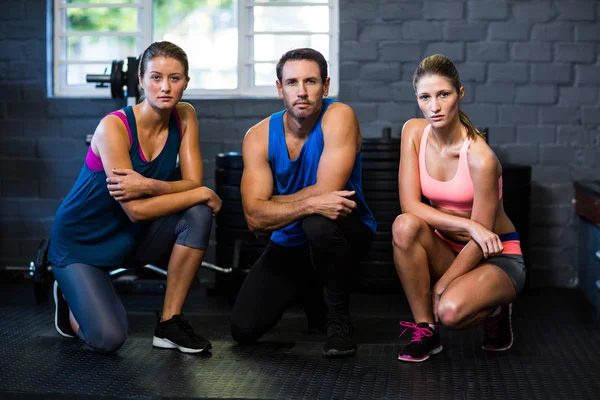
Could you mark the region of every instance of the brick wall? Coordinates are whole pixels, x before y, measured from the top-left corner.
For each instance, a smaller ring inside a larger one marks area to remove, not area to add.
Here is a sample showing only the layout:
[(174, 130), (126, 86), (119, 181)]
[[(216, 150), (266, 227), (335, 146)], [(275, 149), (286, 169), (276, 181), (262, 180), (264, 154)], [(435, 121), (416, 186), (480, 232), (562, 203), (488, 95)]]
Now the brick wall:
[[(575, 216), (572, 210), (573, 180), (597, 178), (600, 174), (600, 115), (598, 111), (600, 82), (600, 2), (583, 0), (531, 1), (492, 1), (340, 0), (340, 99), (353, 106), (358, 115), (364, 137), (378, 137), (385, 126), (392, 126), (393, 136), (398, 136), (404, 120), (419, 115), (411, 84), (412, 74), (419, 60), (433, 53), (445, 54), (456, 62), (467, 92), (462, 106), (476, 125), (489, 127), (491, 144), (502, 162), (532, 165), (531, 256), (531, 285), (536, 286), (568, 286), (576, 283)], [(48, 235), (56, 209), (79, 173), (85, 154), (84, 136), (92, 132), (101, 116), (124, 105), (124, 101), (110, 100), (48, 99), (46, 95), (46, 0), (4, 0), (0, 17), (0, 248), (0, 265), (26, 265), (33, 256), (40, 238)], [(278, 100), (194, 100), (200, 124), (207, 185), (214, 186), (214, 158), (219, 151), (240, 151), (243, 135), (250, 126), (282, 107)]]

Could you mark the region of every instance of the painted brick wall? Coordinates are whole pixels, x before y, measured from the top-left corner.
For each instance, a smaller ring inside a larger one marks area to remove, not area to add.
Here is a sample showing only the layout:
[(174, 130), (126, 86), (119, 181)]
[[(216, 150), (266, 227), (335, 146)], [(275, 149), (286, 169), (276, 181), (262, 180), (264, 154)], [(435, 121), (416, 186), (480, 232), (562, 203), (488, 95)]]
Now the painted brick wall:
[[(576, 283), (575, 216), (572, 210), (573, 180), (597, 178), (600, 174), (600, 115), (598, 111), (600, 84), (600, 2), (587, 0), (528, 1), (522, 0), (490, 1), (340, 0), (340, 98), (355, 108), (365, 137), (379, 137), (384, 126), (392, 126), (393, 136), (398, 136), (404, 120), (419, 116), (411, 84), (412, 74), (419, 60), (433, 53), (445, 54), (456, 62), (467, 92), (462, 107), (477, 125), (489, 127), (491, 144), (502, 162), (532, 165), (531, 256), (531, 285), (536, 286), (569, 286)], [(93, 131), (100, 117), (125, 103), (115, 100), (48, 99), (46, 95), (46, 0), (4, 0), (0, 20), (0, 265), (26, 265), (33, 257), (40, 238), (48, 235), (56, 209), (79, 173), (86, 150), (84, 137)], [(239, 151), (244, 133), (249, 127), (281, 107), (279, 100), (193, 100), (200, 124), (207, 185), (214, 186), (214, 157), (220, 151)]]

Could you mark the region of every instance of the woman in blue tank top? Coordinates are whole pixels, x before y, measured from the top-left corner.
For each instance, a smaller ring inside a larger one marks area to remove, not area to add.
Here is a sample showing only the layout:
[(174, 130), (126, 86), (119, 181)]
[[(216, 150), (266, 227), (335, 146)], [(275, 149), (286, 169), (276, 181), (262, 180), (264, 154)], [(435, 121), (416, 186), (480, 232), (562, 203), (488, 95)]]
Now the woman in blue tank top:
[[(58, 332), (65, 337), (79, 337), (99, 353), (113, 353), (121, 347), (127, 336), (127, 322), (125, 310), (112, 285), (109, 270), (118, 267), (134, 267), (149, 263), (167, 265), (169, 275), (162, 314), (154, 333), (153, 346), (178, 349), (183, 352), (196, 353), (211, 349), (211, 343), (195, 333), (180, 313), (193, 280), (202, 262), (208, 244), (213, 216), (220, 211), (221, 201), (212, 190), (202, 185), (202, 161), (199, 145), (199, 133), (196, 112), (190, 104), (180, 102), (189, 80), (187, 55), (180, 47), (168, 42), (156, 42), (146, 49), (141, 57), (139, 78), (146, 97), (141, 103), (111, 113), (102, 119), (95, 132), (83, 167), (77, 180), (58, 210), (53, 225), (48, 255), (54, 273), (55, 325)], [(181, 180), (169, 181), (175, 170), (178, 155), (180, 160)]]

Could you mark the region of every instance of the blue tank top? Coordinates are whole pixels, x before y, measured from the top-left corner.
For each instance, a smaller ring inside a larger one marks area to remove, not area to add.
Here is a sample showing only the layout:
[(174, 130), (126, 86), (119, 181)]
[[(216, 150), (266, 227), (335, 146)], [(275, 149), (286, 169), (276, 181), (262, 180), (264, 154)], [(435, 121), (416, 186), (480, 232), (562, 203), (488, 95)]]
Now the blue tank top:
[[(52, 266), (60, 267), (75, 263), (83, 263), (101, 267), (117, 267), (122, 266), (133, 249), (136, 242), (150, 222), (143, 221), (133, 224), (117, 201), (108, 193), (105, 170), (92, 170), (85, 163), (74, 185), (58, 209), (53, 224), (48, 254), (48, 260)], [(181, 141), (181, 136), (175, 109), (171, 115), (166, 143), (160, 154), (152, 161), (143, 161), (140, 155), (137, 128), (132, 106), (121, 109), (125, 112), (131, 131), (131, 146), (129, 152), (133, 170), (147, 178), (168, 181), (174, 171)]]
[[(317, 171), (324, 144), (321, 122), (324, 114), (329, 106), (337, 100), (324, 98), (321, 113), (314, 127), (302, 147), (297, 159), (289, 160), (288, 150), (285, 139), (283, 116), (286, 110), (273, 114), (269, 121), (268, 158), (280, 195), (289, 195), (295, 193), (304, 188), (316, 184)], [(376, 222), (364, 199), (362, 191), (362, 180), (361, 151), (356, 156), (352, 172), (344, 189), (357, 192), (351, 199), (357, 203), (357, 207), (352, 214), (366, 224), (372, 231), (376, 231)], [(274, 231), (271, 236), (272, 241), (283, 246), (299, 246), (307, 241), (301, 227), (301, 219), (279, 230)]]

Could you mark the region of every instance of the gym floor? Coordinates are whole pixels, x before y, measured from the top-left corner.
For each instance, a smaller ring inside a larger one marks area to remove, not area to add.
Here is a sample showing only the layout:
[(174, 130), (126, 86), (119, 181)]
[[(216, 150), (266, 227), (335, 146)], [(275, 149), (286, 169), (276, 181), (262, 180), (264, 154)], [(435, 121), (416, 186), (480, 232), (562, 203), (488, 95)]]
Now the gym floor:
[(263, 399), (429, 399), (596, 399), (600, 397), (600, 322), (594, 309), (576, 289), (557, 289), (529, 290), (515, 302), (513, 320), (516, 341), (511, 351), (496, 353), (480, 350), (480, 333), (475, 329), (464, 331), (441, 330), (444, 352), (421, 364), (403, 363), (396, 359), (397, 351), (410, 340), (410, 332), (400, 337), (399, 319), (410, 319), (409, 308), (402, 293), (353, 294), (352, 310), (359, 350), (354, 357), (343, 359), (327, 359), (320, 356), (325, 335), (306, 333), (302, 309), (290, 309), (279, 324), (257, 344), (243, 347), (236, 345), (230, 336), (228, 321), (231, 307), (221, 296), (207, 296), (204, 289), (194, 287), (184, 310), (185, 316), (196, 330), (211, 340), (214, 349), (205, 355), (187, 355), (177, 351), (156, 349), (150, 345), (156, 320), (154, 311), (161, 308), (162, 296), (157, 294), (121, 294), (128, 313), (130, 335), (122, 349), (114, 356), (96, 355), (79, 340), (61, 338), (53, 328), (54, 308), (52, 301), (36, 306), (31, 282), (0, 281), (0, 399), (66, 399), (127, 398), (156, 399), (186, 398), (203, 399), (234, 398)]

